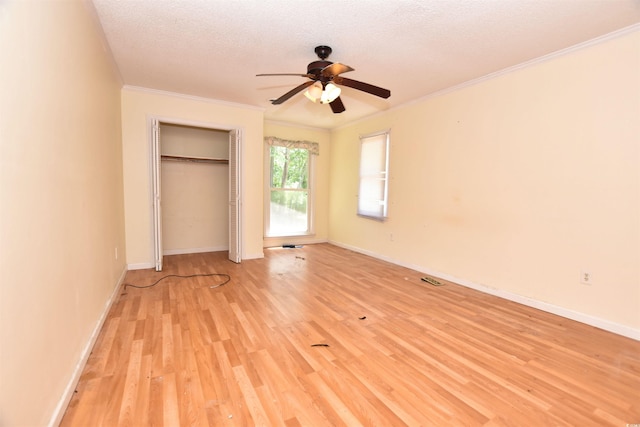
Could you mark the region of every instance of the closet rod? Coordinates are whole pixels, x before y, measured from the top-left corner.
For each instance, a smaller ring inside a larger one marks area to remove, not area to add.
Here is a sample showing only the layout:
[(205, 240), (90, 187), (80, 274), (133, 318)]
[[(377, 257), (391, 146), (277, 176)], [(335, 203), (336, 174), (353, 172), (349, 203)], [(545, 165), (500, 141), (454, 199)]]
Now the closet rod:
[(205, 163), (224, 164), (228, 164), (229, 160), (225, 159), (207, 158), (198, 157), (182, 156), (178, 156), (162, 155), (160, 160), (169, 161), (179, 161), (186, 162)]

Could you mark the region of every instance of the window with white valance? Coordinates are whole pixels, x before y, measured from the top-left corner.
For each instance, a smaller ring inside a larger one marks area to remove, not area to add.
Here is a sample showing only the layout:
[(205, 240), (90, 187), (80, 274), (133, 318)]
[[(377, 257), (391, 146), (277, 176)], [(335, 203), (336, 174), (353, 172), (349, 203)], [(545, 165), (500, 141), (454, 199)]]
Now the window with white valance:
[(301, 140), (288, 140), (269, 136), (264, 138), (265, 144), (265, 168), (265, 183), (265, 233), (266, 237), (296, 236), (313, 234), (313, 181), (314, 159), (319, 153), (319, 143)]
[(309, 154), (314, 155), (319, 155), (319, 144), (316, 142), (307, 141), (303, 140), (287, 140), (271, 136), (269, 136), (264, 138), (265, 142), (270, 146), (277, 146), (289, 148), (297, 148), (304, 149), (308, 150)]

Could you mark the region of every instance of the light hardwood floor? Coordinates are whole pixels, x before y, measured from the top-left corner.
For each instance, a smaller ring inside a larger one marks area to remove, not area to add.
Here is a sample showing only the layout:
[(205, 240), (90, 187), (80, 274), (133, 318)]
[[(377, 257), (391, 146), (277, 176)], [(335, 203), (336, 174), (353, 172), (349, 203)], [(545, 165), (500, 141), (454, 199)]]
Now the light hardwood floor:
[(218, 278), (168, 279), (149, 289), (125, 288), (110, 312), (62, 422), (62, 426), (394, 426), (398, 425), (450, 426), (620, 426), (640, 422), (640, 342), (446, 282), (442, 287), (420, 282), (420, 273), (327, 244), (318, 244), (295, 249), (266, 249), (264, 259), (232, 264), (223, 252), (165, 257), (165, 271), (140, 270), (127, 272), (126, 282), (144, 286), (167, 274), (228, 273), (232, 281), (213, 290), (208, 286), (222, 281)]

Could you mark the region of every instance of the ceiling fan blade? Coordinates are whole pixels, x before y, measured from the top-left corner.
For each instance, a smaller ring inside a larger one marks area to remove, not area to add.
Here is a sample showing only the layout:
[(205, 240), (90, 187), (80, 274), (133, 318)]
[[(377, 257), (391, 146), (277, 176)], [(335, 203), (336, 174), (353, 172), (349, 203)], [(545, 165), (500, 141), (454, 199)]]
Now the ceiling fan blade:
[(281, 104), (290, 98), (294, 95), (300, 92), (309, 86), (310, 86), (315, 83), (313, 80), (309, 80), (291, 90), (283, 95), (279, 98), (275, 100), (272, 101), (272, 104), (275, 105)]
[(270, 73), (268, 74), (256, 74), (256, 76), (293, 76), (306, 77), (310, 78), (314, 76), (308, 74), (290, 73)]
[(333, 112), (334, 113), (341, 113), (345, 111), (346, 110), (340, 98), (340, 96), (333, 101), (328, 105), (330, 105)]
[(330, 77), (339, 75), (339, 74), (355, 70), (351, 67), (340, 63), (334, 63), (326, 67), (321, 70), (321, 75), (325, 77)]
[(379, 97), (386, 98), (390, 98), (390, 91), (370, 84), (346, 78), (339, 76), (333, 78), (333, 82), (337, 84), (342, 85), (366, 92)]

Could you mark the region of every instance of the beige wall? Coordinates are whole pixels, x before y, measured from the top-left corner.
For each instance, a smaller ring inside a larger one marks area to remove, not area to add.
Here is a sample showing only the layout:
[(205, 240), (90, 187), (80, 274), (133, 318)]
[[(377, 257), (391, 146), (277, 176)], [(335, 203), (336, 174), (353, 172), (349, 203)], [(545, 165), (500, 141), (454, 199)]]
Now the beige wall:
[(150, 141), (148, 119), (152, 117), (161, 118), (165, 121), (176, 120), (190, 125), (227, 130), (234, 128), (241, 129), (244, 136), (241, 158), (242, 212), (242, 259), (259, 258), (263, 256), (262, 235), (263, 237), (262, 166), (263, 111), (259, 109), (189, 97), (125, 87), (122, 91), (122, 118), (123, 162), (125, 197), (125, 215), (127, 250), (127, 262), (130, 268), (150, 268), (153, 264), (153, 230), (152, 225)]
[(125, 249), (120, 129), (120, 83), (98, 35), (97, 28), (85, 3), (78, 1), (37, 2), (33, 1), (3, 1), (0, 8), (0, 181), (0, 426), (36, 426), (54, 422), (71, 392), (90, 343), (125, 268)]
[(188, 156), (221, 159), (229, 159), (229, 132), (219, 130), (167, 124), (161, 124), (161, 154), (173, 156)]
[(162, 161), (162, 228), (163, 248), (164, 254), (192, 253), (228, 250), (229, 244), (229, 197), (229, 166), (225, 164), (213, 164), (167, 161)]
[[(315, 159), (315, 172), (314, 217), (315, 231), (314, 235), (283, 238), (264, 238), (264, 247), (279, 246), (285, 243), (302, 244), (307, 244), (327, 241), (329, 233), (329, 189), (331, 150), (331, 135), (329, 131), (320, 129), (286, 125), (281, 123), (266, 121), (264, 127), (264, 136), (271, 136), (291, 140), (304, 140), (318, 143), (320, 153)], [(268, 178), (264, 176), (264, 185), (268, 185)], [(265, 168), (270, 167), (265, 162)]]
[[(635, 32), (572, 52), (339, 129), (332, 137), (330, 223), (330, 239), (334, 242), (488, 290), (532, 300), (576, 317), (599, 323), (640, 339), (640, 33)], [(389, 220), (383, 223), (356, 217), (359, 135), (387, 128), (391, 129)], [(581, 269), (590, 271), (594, 282), (590, 286), (579, 283)]]

